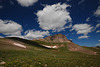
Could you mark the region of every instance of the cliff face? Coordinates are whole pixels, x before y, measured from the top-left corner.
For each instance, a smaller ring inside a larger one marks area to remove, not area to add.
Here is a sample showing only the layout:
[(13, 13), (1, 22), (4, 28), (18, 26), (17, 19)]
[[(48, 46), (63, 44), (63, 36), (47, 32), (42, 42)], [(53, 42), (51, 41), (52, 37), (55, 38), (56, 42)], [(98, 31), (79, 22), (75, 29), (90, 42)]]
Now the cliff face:
[(47, 41), (51, 42), (49, 41), (54, 42), (66, 42), (71, 40), (68, 40), (66, 36), (61, 34), (55, 34), (55, 35), (44, 38), (45, 41)]

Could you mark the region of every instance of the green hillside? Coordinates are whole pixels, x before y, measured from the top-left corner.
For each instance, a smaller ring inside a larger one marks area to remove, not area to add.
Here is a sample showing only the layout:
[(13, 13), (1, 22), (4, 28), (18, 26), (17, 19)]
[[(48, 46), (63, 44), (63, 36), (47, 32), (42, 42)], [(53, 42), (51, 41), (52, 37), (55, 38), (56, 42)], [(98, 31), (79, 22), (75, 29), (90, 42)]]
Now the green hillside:
[[(1, 38), (0, 41), (0, 67), (4, 66), (5, 67), (100, 67), (100, 48), (96, 49), (98, 48), (86, 47), (82, 47), (89, 50), (92, 50), (98, 52), (97, 55), (91, 55), (75, 51), (69, 51), (68, 48), (68, 43), (54, 43), (39, 41), (36, 40), (36, 41), (27, 40), (19, 38)], [(62, 44), (65, 46), (57, 49), (49, 49), (41, 45), (41, 44), (50, 45), (62, 45)], [(22, 48), (14, 45), (11, 43), (16, 43), (14, 42), (22, 44), (26, 46), (26, 48)], [(5, 62), (3, 65), (2, 62)]]

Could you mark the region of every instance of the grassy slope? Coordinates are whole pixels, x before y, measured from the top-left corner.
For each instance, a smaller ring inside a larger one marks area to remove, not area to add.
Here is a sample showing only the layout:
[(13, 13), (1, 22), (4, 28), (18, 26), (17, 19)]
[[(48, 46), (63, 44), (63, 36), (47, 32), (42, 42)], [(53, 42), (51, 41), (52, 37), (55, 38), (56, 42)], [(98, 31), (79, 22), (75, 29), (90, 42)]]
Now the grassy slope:
[[(6, 64), (2, 66), (9, 67), (15, 67), (13, 66), (18, 67), (47, 67), (45, 66), (50, 67), (81, 67), (79, 66), (84, 67), (92, 67), (90, 66), (96, 67), (100, 67), (100, 54), (98, 55), (89, 55), (78, 52), (72, 52), (67, 50), (67, 46), (65, 47), (63, 47), (59, 49), (47, 49), (40, 46), (38, 45), (41, 44), (45, 44), (50, 45), (50, 43), (46, 44), (48, 43), (42, 42), (42, 43), (38, 41), (34, 41), (36, 42), (20, 39), (16, 39), (16, 38), (13, 40), (20, 40), (20, 41), (25, 43), (25, 45), (29, 48), (27, 49), (22, 49), (17, 47), (15, 48), (17, 49), (12, 49), (16, 47), (15, 46), (12, 47), (6, 46), (11, 49), (7, 50), (9, 49), (1, 49), (3, 48), (7, 48), (5, 47), (0, 47), (0, 62), (5, 61), (6, 63)], [(0, 46), (3, 46), (4, 44), (5, 43), (1, 43), (0, 41)], [(96, 51), (100, 52), (100, 49), (97, 50), (96, 48)], [(6, 42), (6, 45), (10, 45), (9, 43), (7, 44)], [(92, 50), (95, 50), (93, 47)], [(3, 40), (6, 41), (8, 40)], [(89, 49), (91, 48), (86, 48)], [(65, 45), (67, 45), (66, 43)], [(60, 43), (59, 44), (60, 46)], [(36, 46), (37, 45), (39, 46)]]

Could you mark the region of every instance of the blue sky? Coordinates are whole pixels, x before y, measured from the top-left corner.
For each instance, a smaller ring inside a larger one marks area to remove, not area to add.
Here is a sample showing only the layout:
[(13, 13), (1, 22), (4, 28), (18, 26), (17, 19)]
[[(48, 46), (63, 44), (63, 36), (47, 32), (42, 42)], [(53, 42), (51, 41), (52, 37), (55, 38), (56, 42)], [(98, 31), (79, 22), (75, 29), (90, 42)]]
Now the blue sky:
[(67, 36), (68, 39), (72, 39), (74, 43), (75, 43), (82, 46), (95, 46), (100, 45), (100, 0), (0, 0), (0, 37), (19, 37), (27, 39), (32, 39), (43, 38), (47, 36), (50, 36), (56, 34), (61, 33)]

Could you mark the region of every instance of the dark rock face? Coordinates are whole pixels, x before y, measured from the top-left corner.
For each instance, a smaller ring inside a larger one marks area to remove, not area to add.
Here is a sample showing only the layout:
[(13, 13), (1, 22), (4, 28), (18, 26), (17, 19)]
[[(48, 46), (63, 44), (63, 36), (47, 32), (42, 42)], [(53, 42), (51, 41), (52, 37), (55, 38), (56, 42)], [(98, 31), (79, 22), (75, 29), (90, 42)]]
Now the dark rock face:
[(65, 35), (59, 34), (55, 34), (55, 35), (44, 38), (46, 41), (50, 41), (57, 42), (64, 42), (68, 41), (67, 37)]

